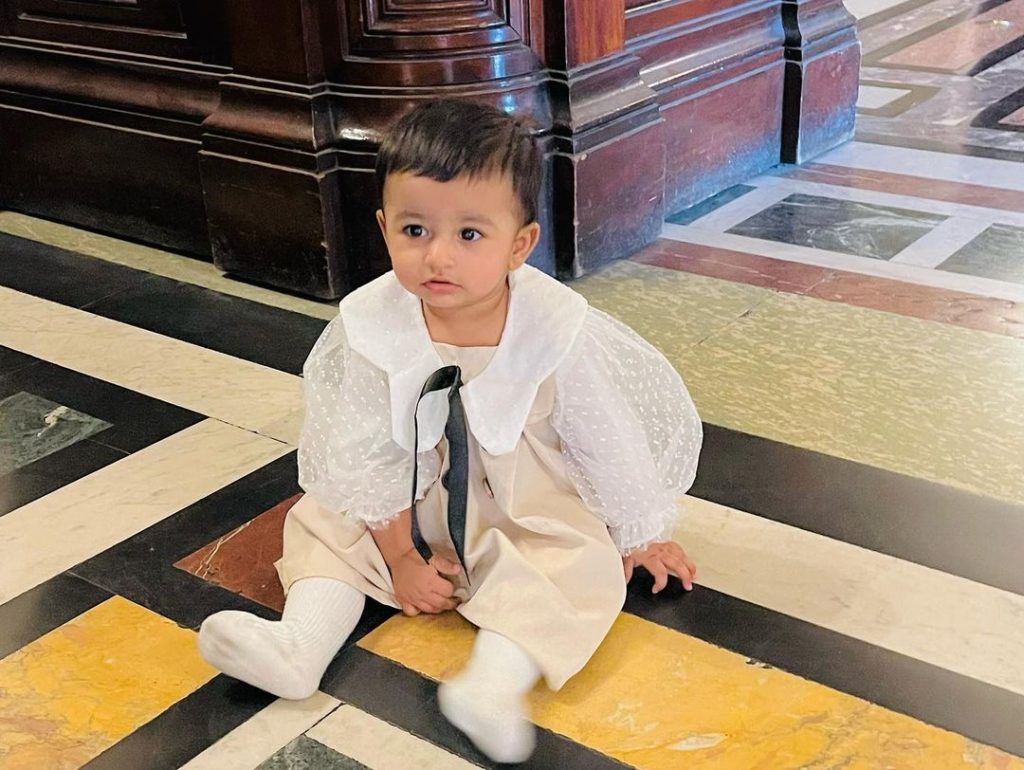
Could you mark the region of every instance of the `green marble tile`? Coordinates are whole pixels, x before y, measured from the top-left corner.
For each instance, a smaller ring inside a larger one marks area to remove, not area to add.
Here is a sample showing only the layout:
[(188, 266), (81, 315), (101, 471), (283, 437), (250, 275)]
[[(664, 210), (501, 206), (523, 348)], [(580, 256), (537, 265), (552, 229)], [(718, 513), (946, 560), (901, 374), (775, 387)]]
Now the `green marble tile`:
[(352, 759), (340, 754), (318, 742), (305, 736), (300, 736), (258, 766), (257, 770), (370, 770), (366, 766)]
[(111, 427), (109, 423), (29, 393), (22, 392), (0, 400), (0, 475), (22, 467)]
[(1020, 284), (1024, 284), (1024, 228), (1001, 224), (993, 224), (976, 238), (938, 266), (938, 270), (983, 277)]

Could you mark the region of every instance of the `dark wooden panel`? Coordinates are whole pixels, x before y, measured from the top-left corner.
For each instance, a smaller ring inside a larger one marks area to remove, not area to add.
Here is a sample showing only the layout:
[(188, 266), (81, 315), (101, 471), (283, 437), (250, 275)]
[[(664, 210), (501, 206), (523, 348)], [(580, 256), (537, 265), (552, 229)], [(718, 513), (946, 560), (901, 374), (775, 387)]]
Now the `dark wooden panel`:
[[(634, 39), (648, 34), (662, 33), (666, 36), (674, 36), (672, 28), (678, 25), (699, 20), (706, 25), (708, 16), (722, 14), (732, 9), (751, 4), (749, 0), (660, 0), (656, 2), (634, 2), (626, 16), (626, 39)], [(778, 13), (778, 3), (776, 2), (776, 13)]]
[(665, 194), (666, 210), (671, 214), (778, 164), (781, 144), (782, 101), (784, 82), (783, 32), (780, 0), (766, 0), (754, 3), (737, 0), (663, 0), (657, 3), (635, 4), (627, 15), (628, 50), (641, 58), (643, 81), (656, 91), (664, 120), (664, 140), (666, 151)]
[(0, 105), (0, 205), (167, 248), (209, 256), (205, 214), (196, 158), (198, 141), (118, 129), (114, 127)]
[(762, 61), (762, 68), (744, 72), (741, 77), (693, 94), (664, 107), (666, 147), (666, 210), (669, 214), (687, 207), (778, 164), (780, 151), (784, 63), (774, 56), (774, 60)]
[(564, 0), (569, 66), (574, 67), (593, 62), (622, 50), (625, 40), (624, 14), (625, 10), (624, 0)]
[[(215, 62), (221, 61), (217, 53), (223, 46), (219, 4), (201, 0), (9, 0), (3, 4), (6, 19), (5, 33), (19, 37), (138, 53), (168, 58)], [(208, 19), (210, 27), (203, 27)]]

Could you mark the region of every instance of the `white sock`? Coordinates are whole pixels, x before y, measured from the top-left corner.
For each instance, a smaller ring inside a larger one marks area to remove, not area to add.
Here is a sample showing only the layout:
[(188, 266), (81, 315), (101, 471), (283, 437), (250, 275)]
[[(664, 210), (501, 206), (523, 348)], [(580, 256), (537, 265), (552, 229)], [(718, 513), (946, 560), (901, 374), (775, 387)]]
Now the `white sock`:
[(365, 603), (364, 595), (344, 582), (334, 579), (316, 577), (299, 580), (290, 587), (281, 621), (269, 621), (245, 612), (225, 611), (214, 614), (204, 621), (199, 631), (199, 649), (204, 659), (213, 666), (228, 675), (285, 699), (301, 700), (314, 694), (327, 667), (359, 622)]
[(467, 735), (480, 751), (496, 762), (515, 763), (524, 761), (532, 754), (536, 742), (535, 729), (526, 717), (525, 698), (541, 675), (538, 667), (522, 648), (507, 638), (493, 632), (479, 630), (471, 658), (464, 670), (451, 681), (440, 686), (438, 695), (441, 711), (450, 722)]

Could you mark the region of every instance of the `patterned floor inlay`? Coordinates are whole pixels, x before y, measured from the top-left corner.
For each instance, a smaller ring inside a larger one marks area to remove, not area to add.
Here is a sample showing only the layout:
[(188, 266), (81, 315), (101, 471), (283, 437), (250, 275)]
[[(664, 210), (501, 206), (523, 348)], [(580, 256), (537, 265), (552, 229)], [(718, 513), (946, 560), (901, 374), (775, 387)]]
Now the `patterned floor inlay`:
[[(705, 423), (699, 470), (674, 535), (700, 566), (693, 592), (675, 581), (653, 596), (651, 575), (640, 569), (629, 586), (622, 614), (594, 659), (557, 695), (539, 686), (530, 698), (539, 743), (523, 770), (723, 769), (1024, 770), (1024, 397), (1024, 0), (846, 0), (863, 44), (856, 139), (800, 167), (778, 166), (682, 211), (666, 212), (663, 239), (627, 260), (572, 282), (592, 304), (633, 326), (682, 372)], [(303, 415), (301, 363), (338, 305), (292, 297), (226, 277), (213, 264), (10, 211), (0, 215), (0, 770), (499, 770), (440, 714), (436, 682), (460, 670), (474, 634), (460, 615), (408, 618), (372, 600), (311, 699), (288, 702), (214, 672), (199, 658), (195, 636), (203, 619), (222, 609), (276, 619), (285, 600), (273, 564), (281, 556), (283, 520), (299, 496), (296, 447)]]

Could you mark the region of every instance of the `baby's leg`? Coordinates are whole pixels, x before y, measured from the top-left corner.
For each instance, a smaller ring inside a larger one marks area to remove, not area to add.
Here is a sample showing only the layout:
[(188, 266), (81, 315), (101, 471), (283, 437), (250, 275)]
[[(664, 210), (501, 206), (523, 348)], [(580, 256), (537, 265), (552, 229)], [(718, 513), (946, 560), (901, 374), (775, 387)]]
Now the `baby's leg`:
[(205, 660), (224, 673), (282, 698), (297, 700), (306, 698), (314, 694), (327, 667), (358, 623), (365, 604), (364, 595), (344, 582), (329, 578), (313, 577), (299, 580), (290, 587), (281, 621), (267, 621), (245, 612), (225, 611), (214, 614), (205, 620), (199, 631), (199, 649)]
[(536, 741), (534, 727), (526, 717), (525, 697), (540, 677), (540, 672), (537, 666), (521, 647), (505, 637), (493, 632), (481, 629), (478, 633), (471, 658), (466, 667), (455, 679), (440, 686), (439, 701), (442, 712), (450, 722), (465, 733), (481, 751), (494, 761), (508, 763), (523, 762), (532, 754)]

